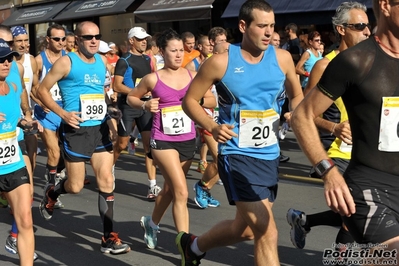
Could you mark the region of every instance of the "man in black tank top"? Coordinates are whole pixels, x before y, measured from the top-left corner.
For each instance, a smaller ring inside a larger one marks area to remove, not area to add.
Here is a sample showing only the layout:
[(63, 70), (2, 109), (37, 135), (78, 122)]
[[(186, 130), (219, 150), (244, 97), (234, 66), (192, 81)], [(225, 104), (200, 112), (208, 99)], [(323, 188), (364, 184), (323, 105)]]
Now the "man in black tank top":
[[(399, 138), (397, 134), (397, 125), (399, 121), (399, 86), (399, 39), (393, 36), (399, 31), (399, 1), (379, 0), (373, 0), (375, 13), (378, 23), (378, 29), (374, 37), (362, 42), (357, 45), (342, 52), (329, 64), (318, 84), (298, 107), (293, 115), (292, 125), (302, 148), (322, 177), (325, 183), (325, 192), (327, 203), (331, 209), (341, 214), (351, 234), (358, 243), (383, 243), (385, 250), (394, 250), (399, 248), (399, 186), (397, 181), (399, 177)], [(313, 119), (329, 107), (337, 97), (342, 97), (347, 110), (352, 132), (352, 139), (353, 145), (351, 161), (344, 175), (339, 174), (338, 170), (329, 160), (317, 136), (317, 132)], [(344, 29), (351, 28), (360, 28), (364, 26), (360, 24), (343, 24)]]

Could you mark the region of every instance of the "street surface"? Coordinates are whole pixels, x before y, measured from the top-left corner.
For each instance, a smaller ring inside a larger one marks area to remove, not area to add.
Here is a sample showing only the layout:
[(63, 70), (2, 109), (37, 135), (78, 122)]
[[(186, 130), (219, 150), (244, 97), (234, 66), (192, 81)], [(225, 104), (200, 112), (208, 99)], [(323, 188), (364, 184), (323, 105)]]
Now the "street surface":
[[(111, 265), (115, 266), (132, 265), (158, 265), (163, 266), (180, 265), (180, 256), (174, 242), (176, 234), (170, 208), (161, 222), (157, 249), (149, 250), (143, 242), (143, 231), (138, 223), (142, 215), (151, 215), (154, 202), (148, 201), (146, 197), (148, 183), (142, 154), (141, 143), (136, 150), (137, 155), (122, 154), (115, 167), (116, 181), (114, 217), (115, 221), (114, 228), (119, 234), (120, 238), (131, 246), (131, 252), (121, 255), (105, 255), (100, 252), (100, 241), (102, 234), (102, 227), (98, 213), (97, 202), (98, 195), (92, 169), (87, 167), (88, 174), (91, 184), (85, 186), (81, 193), (76, 195), (65, 195), (60, 198), (65, 205), (65, 209), (56, 209), (51, 221), (46, 221), (39, 215), (38, 206), (42, 198), (44, 183), (44, 172), (46, 160), (43, 144), (39, 143), (43, 152), (38, 157), (34, 180), (35, 186), (33, 209), (36, 248), (39, 258), (34, 265), (69, 265), (74, 266), (97, 265)], [(325, 226), (313, 228), (307, 237), (305, 249), (301, 250), (297, 249), (291, 244), (289, 236), (290, 228), (286, 221), (286, 212), (291, 207), (311, 213), (327, 210), (320, 181), (306, 177), (311, 165), (299, 148), (292, 132), (288, 132), (286, 139), (281, 142), (283, 154), (291, 157), (290, 162), (281, 163), (278, 196), (273, 208), (279, 232), (279, 241), (278, 246), (281, 265), (310, 266), (322, 265), (322, 253), (325, 248), (330, 248), (339, 229)], [(196, 171), (198, 154), (187, 177), (190, 194), (188, 205), (190, 216), (190, 231), (194, 234), (201, 234), (221, 220), (235, 218), (235, 207), (228, 205), (223, 186), (215, 185), (211, 194), (222, 203), (218, 208), (199, 209), (193, 201), (194, 193), (192, 189), (194, 183), (202, 176)], [(234, 266), (245, 265), (253, 265), (253, 242), (244, 242), (233, 246), (223, 247), (209, 251), (200, 264), (205, 266), (230, 265)], [(8, 208), (0, 209), (0, 243), (4, 243), (10, 229), (11, 217)], [(7, 252), (0, 246), (0, 266), (19, 265), (18, 257)], [(162, 186), (163, 178), (158, 171), (158, 185)]]

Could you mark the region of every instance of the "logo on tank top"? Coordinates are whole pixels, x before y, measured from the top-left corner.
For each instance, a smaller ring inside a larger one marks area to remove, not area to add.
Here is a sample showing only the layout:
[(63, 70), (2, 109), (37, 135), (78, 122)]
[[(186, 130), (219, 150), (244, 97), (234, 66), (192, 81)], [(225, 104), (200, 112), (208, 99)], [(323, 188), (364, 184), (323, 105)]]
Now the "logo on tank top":
[(99, 75), (93, 74), (91, 77), (89, 74), (85, 74), (84, 77), (84, 82), (86, 83), (90, 83), (101, 84), (101, 79), (97, 76)]
[(11, 123), (3, 123), (2, 128), (2, 130), (6, 131), (4, 130), (8, 130), (12, 129), (12, 127)]
[(243, 71), (244, 66), (240, 67), (235, 67), (234, 69), (234, 73), (244, 73), (244, 69)]

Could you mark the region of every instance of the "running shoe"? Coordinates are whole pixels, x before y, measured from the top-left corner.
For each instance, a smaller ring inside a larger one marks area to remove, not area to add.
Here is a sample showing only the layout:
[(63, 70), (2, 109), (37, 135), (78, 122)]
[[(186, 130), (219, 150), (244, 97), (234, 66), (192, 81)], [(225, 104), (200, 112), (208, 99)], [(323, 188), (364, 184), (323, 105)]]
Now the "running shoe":
[(193, 266), (200, 265), (200, 260), (204, 257), (206, 253), (200, 256), (198, 256), (193, 252), (192, 251), (190, 247), (196, 236), (184, 232), (180, 232), (177, 236), (175, 242), (179, 251), (181, 255), (181, 266)]
[(223, 183), (221, 179), (217, 179), (219, 180), (215, 183), (222, 186), (223, 186)]
[(140, 220), (140, 224), (144, 231), (144, 240), (148, 248), (153, 249), (157, 246), (157, 233), (159, 233), (159, 226), (156, 227), (158, 228), (153, 228), (150, 226), (151, 216), (142, 216)]
[[(5, 249), (8, 252), (12, 254), (18, 254), (17, 243), (17, 238), (13, 237), (14, 236), (9, 235), (6, 240)], [(38, 259), (38, 256), (36, 252), (34, 252), (34, 256), (33, 259), (34, 261)]]
[(203, 173), (202, 174), (204, 173), (207, 166), (207, 162), (205, 161), (201, 161), (198, 163), (197, 172)]
[(101, 245), (101, 253), (114, 254), (128, 253), (131, 249), (129, 245), (125, 244), (124, 245), (118, 236), (118, 233), (112, 232), (111, 232), (109, 237), (106, 241), (103, 236), (102, 238)]
[(218, 207), (220, 206), (220, 202), (212, 197), (211, 193), (208, 191), (210, 190), (206, 191), (208, 195), (207, 194), (208, 200), (208, 207)]
[(194, 185), (193, 190), (195, 191), (195, 195), (194, 200), (197, 206), (203, 209), (208, 207), (208, 196), (209, 194), (207, 190), (203, 189), (203, 188), (197, 181)]
[(162, 190), (159, 186), (155, 185), (148, 188), (147, 200), (148, 199), (155, 199), (158, 195), (161, 190)]
[(56, 203), (54, 205), (54, 209), (61, 209), (65, 207), (64, 204), (59, 200), (61, 199), (57, 199)]
[(39, 210), (42, 217), (46, 220), (50, 220), (52, 217), (53, 212), (56, 201), (51, 199), (48, 195), (48, 192), (52, 189), (54, 189), (54, 185), (50, 183), (48, 184), (47, 184), (44, 190), (44, 195), (42, 200), (39, 206)]
[(291, 227), (290, 234), (290, 238), (292, 243), (295, 247), (299, 249), (303, 249), (305, 246), (306, 237), (307, 233), (311, 230), (305, 230), (304, 226), (306, 222), (306, 214), (303, 212), (290, 208), (287, 213), (286, 217), (288, 222)]
[(290, 158), (289, 156), (286, 156), (280, 153), (279, 163), (280, 162), (287, 162), (291, 159)]

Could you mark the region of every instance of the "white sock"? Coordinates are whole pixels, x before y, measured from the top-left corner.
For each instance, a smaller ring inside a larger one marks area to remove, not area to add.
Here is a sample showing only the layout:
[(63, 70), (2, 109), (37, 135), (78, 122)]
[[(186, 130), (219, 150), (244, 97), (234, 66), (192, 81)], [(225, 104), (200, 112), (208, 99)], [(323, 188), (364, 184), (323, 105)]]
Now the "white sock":
[(156, 179), (152, 180), (149, 180), (149, 184), (151, 188), (152, 187), (156, 185)]
[(205, 253), (200, 250), (199, 249), (197, 243), (197, 241), (198, 237), (196, 237), (192, 243), (190, 247), (193, 253), (197, 255), (198, 256), (200, 256), (204, 254)]
[(157, 225), (153, 222), (152, 217), (149, 223), (150, 227), (154, 229), (159, 229), (159, 225)]

